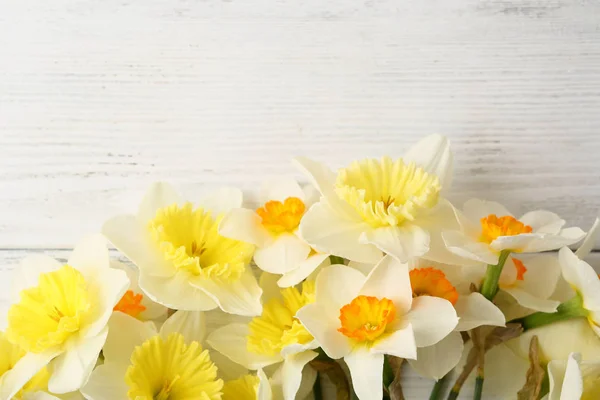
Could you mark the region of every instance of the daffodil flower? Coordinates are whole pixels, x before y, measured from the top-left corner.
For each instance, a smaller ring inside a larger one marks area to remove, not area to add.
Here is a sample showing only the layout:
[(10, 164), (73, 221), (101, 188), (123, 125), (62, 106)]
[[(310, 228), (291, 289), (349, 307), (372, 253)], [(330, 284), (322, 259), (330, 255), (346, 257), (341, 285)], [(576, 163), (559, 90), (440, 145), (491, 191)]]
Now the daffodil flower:
[(460, 230), (446, 231), (441, 234), (449, 251), (461, 257), (491, 265), (497, 265), (502, 251), (509, 251), (513, 253), (533, 253), (557, 249), (577, 242), (583, 238), (586, 234), (578, 227), (562, 228), (565, 221), (555, 214), (547, 211), (535, 211), (529, 212), (517, 219), (503, 206), (496, 202), (471, 199), (465, 203), (462, 213), (456, 210), (458, 220), (460, 224)]
[(170, 185), (158, 182), (152, 186), (140, 205), (137, 215), (125, 215), (115, 217), (105, 223), (102, 231), (114, 245), (136, 264), (139, 270), (139, 288), (154, 301), (170, 308), (181, 310), (209, 310), (219, 307), (226, 312), (243, 315), (258, 315), (261, 311), (260, 297), (261, 291), (249, 267), (254, 250), (251, 244), (226, 238), (218, 234), (218, 226), (225, 213), (232, 208), (241, 207), (242, 193), (235, 189), (223, 189), (201, 201), (198, 207), (183, 201)]
[[(262, 315), (254, 318), (248, 323), (233, 323), (213, 331), (207, 339), (207, 343), (213, 348), (231, 360), (249, 369), (254, 370), (281, 363), (281, 383), (284, 399), (289, 400), (295, 399), (303, 380), (303, 371), (311, 368), (305, 366), (319, 354), (312, 350), (317, 348), (318, 344), (295, 316), (299, 309), (314, 301), (314, 281), (304, 281), (300, 287), (288, 287), (280, 290), (276, 285), (276, 276), (263, 274), (261, 285), (264, 289), (264, 302)], [(313, 382), (317, 374), (309, 374), (307, 378)]]
[(581, 354), (571, 353), (567, 360), (553, 360), (548, 365), (548, 372), (550, 387), (549, 393), (542, 400), (578, 399), (585, 400), (595, 400), (600, 398), (600, 361), (581, 361)]
[(445, 299), (426, 295), (413, 298), (408, 266), (387, 255), (373, 269), (367, 277), (355, 269), (341, 265), (334, 265), (323, 269), (316, 278), (315, 302), (302, 307), (295, 315), (328, 356), (334, 359), (343, 358), (349, 368), (355, 391), (361, 400), (382, 399), (382, 373), (385, 354), (414, 360), (417, 356), (417, 348), (431, 346), (441, 341), (457, 327), (458, 319), (451, 302)]
[(97, 235), (81, 241), (75, 248), (67, 263), (63, 264), (49, 257), (38, 255), (25, 258), (16, 272), (12, 287), (11, 306), (8, 312), (8, 324), (5, 335), (8, 340), (26, 352), (12, 368), (2, 375), (0, 389), (0, 399), (10, 399), (47, 366), (49, 373), (47, 384), (50, 392), (60, 394), (76, 391), (87, 381), (105, 341), (108, 331), (107, 323), (114, 307), (123, 296), (129, 284), (128, 278), (124, 272), (109, 267), (109, 256), (105, 240)]
[(316, 252), (298, 235), (298, 228), (305, 213), (317, 199), (317, 192), (311, 187), (301, 188), (296, 181), (289, 179), (278, 179), (267, 183), (263, 186), (259, 201), (261, 205), (258, 209), (234, 208), (227, 213), (219, 225), (219, 233), (226, 237), (250, 243), (258, 247), (254, 254), (254, 262), (262, 270), (270, 273), (283, 275), (279, 283), (283, 287), (296, 285), (308, 276), (328, 258), (329, 254)]
[(442, 190), (448, 190), (452, 173), (452, 156), (448, 140), (440, 135), (432, 135), (419, 142), (401, 158), (394, 160), (388, 157), (355, 161), (335, 174), (325, 166), (305, 158), (296, 158), (296, 163), (322, 195), (320, 201), (311, 207), (300, 223), (300, 234), (309, 244), (320, 252), (333, 254), (358, 262), (375, 263), (381, 258), (382, 252), (392, 255), (404, 262), (413, 257), (425, 255), (433, 260), (442, 261), (448, 256), (440, 236), (440, 229), (453, 229), (456, 219), (449, 203), (440, 197)]

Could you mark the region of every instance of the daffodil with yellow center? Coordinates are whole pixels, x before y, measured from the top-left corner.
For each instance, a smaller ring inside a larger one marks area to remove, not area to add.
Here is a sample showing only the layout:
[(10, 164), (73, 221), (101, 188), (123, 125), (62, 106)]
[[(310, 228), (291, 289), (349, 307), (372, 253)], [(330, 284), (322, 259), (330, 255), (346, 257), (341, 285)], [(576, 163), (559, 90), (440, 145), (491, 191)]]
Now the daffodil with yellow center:
[(105, 341), (108, 330), (106, 325), (113, 310), (128, 288), (129, 280), (124, 272), (110, 268), (105, 240), (99, 236), (93, 236), (78, 243), (66, 265), (44, 256), (32, 256), (25, 259), (17, 270), (13, 288), (12, 305), (8, 312), (8, 325), (6, 331), (6, 338), (26, 353), (4, 375), (0, 389), (0, 398), (11, 398), (39, 371), (46, 367), (50, 374), (47, 381), (49, 392), (61, 394), (76, 391), (87, 380)]
[(472, 261), (493, 265), (498, 263), (501, 252), (506, 251), (514, 253), (534, 253), (555, 249), (578, 242), (586, 235), (580, 228), (563, 228), (565, 221), (553, 213), (546, 211), (533, 211), (525, 214), (519, 218), (515, 218), (508, 210), (499, 203), (474, 199), (465, 202), (462, 212), (456, 210), (456, 215), (460, 225), (460, 230), (447, 230), (442, 233), (443, 240), (448, 250), (456, 255)]
[(417, 348), (434, 345), (452, 332), (459, 320), (451, 303), (445, 299), (423, 295), (414, 297), (411, 288), (408, 265), (390, 256), (385, 256), (366, 277), (356, 269), (341, 265), (334, 265), (323, 269), (317, 277), (316, 284), (315, 302), (305, 306), (298, 311), (297, 318), (313, 336), (328, 356), (334, 359), (343, 358), (349, 368), (355, 391), (360, 400), (381, 399), (383, 395), (381, 382), (384, 354), (411, 359), (416, 358)]
[(329, 254), (321, 252), (315, 252), (307, 242), (299, 235), (298, 228), (306, 212), (317, 199), (317, 192), (310, 186), (302, 188), (294, 179), (281, 178), (264, 183), (259, 197), (260, 205), (257, 209), (235, 208), (228, 212), (220, 224), (219, 231), (221, 235), (253, 244), (257, 247), (254, 256), (254, 260), (259, 268), (270, 273), (283, 275), (278, 283), (282, 287), (294, 286), (306, 278), (328, 259)]
[(452, 156), (448, 139), (437, 134), (427, 137), (415, 145), (401, 158), (394, 159), (387, 157), (355, 161), (335, 174), (325, 166), (305, 158), (297, 158), (296, 163), (320, 192), (322, 196), (319, 202), (310, 208), (300, 223), (300, 235), (313, 247), (319, 251), (343, 257), (353, 261), (373, 264), (381, 258), (382, 252), (392, 255), (404, 262), (416, 256), (427, 256), (434, 260), (448, 259), (448, 255), (440, 236), (441, 229), (453, 229), (456, 225), (456, 219), (449, 203), (441, 197), (442, 191), (448, 189), (452, 172)]
[(169, 308), (192, 311), (219, 308), (228, 313), (251, 316), (261, 313), (260, 289), (248, 266), (254, 251), (254, 245), (219, 235), (218, 228), (227, 210), (241, 206), (243, 196), (238, 189), (222, 189), (202, 200), (198, 206), (182, 201), (178, 194), (166, 183), (158, 183), (153, 185), (142, 201), (137, 215), (127, 215), (115, 217), (104, 224), (103, 232), (113, 244), (133, 261), (139, 270), (139, 286), (150, 299)]
[(252, 370), (257, 370), (264, 367), (282, 362), (282, 386), (284, 398), (288, 400), (294, 400), (302, 380), (302, 371), (310, 361), (316, 357), (317, 353), (312, 350), (318, 347), (313, 337), (296, 317), (297, 313), (305, 306), (312, 303), (315, 299), (315, 287), (313, 281), (306, 281), (299, 287), (278, 288), (276, 282), (278, 278), (273, 275), (265, 274), (261, 279), (261, 284), (264, 288), (266, 296), (262, 315), (252, 319), (249, 324), (235, 323), (227, 325), (212, 332), (206, 341), (216, 350), (227, 357), (232, 361)]

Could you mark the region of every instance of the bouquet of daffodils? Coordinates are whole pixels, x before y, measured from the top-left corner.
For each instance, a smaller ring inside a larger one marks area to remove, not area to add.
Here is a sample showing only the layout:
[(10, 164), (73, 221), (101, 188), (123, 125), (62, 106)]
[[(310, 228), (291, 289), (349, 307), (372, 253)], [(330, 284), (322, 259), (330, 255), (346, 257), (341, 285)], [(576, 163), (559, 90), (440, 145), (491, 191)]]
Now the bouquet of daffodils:
[[(335, 172), (314, 160), (299, 158), (293, 160), (309, 185), (282, 178), (263, 184), (259, 207), (245, 208), (240, 190), (226, 187), (197, 202), (185, 201), (169, 184), (157, 183), (149, 189), (135, 214), (117, 216), (105, 222), (99, 235), (83, 239), (65, 263), (37, 253), (24, 259), (15, 271), (9, 307), (0, 317), (0, 399), (181, 400), (361, 399), (402, 399), (402, 367), (435, 381), (430, 399), (446, 398), (444, 385), (451, 389), (447, 399), (456, 399), (464, 386), (470, 385), (475, 398), (562, 399), (600, 399), (600, 279), (585, 259), (595, 242), (596, 222), (588, 234), (576, 227), (564, 228), (565, 221), (550, 211), (532, 211), (517, 217), (499, 203), (474, 199), (457, 208), (444, 197), (452, 178), (453, 162), (448, 139), (437, 134), (424, 138), (400, 158), (361, 159)], [(108, 241), (127, 258), (126, 264), (110, 258)], [(567, 247), (582, 242), (575, 253)]]

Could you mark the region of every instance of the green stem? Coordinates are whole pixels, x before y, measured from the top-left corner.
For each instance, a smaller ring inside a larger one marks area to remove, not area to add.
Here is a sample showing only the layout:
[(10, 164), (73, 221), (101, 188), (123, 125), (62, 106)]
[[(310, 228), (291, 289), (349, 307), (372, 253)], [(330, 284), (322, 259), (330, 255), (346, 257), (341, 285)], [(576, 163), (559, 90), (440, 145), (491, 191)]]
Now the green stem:
[(388, 389), (389, 387), (392, 383), (394, 381), (395, 375), (391, 366), (389, 362), (389, 360), (387, 356), (384, 357), (383, 374), (383, 383), (385, 388)]
[(447, 400), (456, 400), (458, 397), (460, 390), (460, 388), (452, 388), (452, 389), (449, 394), (447, 398)]
[(345, 262), (344, 258), (338, 256), (332, 255), (330, 255), (330, 261), (332, 265), (337, 264), (345, 264)]
[(481, 294), (487, 298), (488, 300), (492, 301), (496, 294), (498, 290), (498, 283), (502, 270), (507, 259), (510, 254), (510, 250), (503, 250), (500, 254), (498, 262), (496, 265), (488, 265), (486, 273), (480, 290)]
[(313, 385), (313, 392), (314, 400), (321, 400), (323, 399), (321, 381), (321, 374), (317, 372), (317, 376), (315, 381)]
[(553, 323), (574, 318), (583, 317), (587, 317), (590, 312), (583, 307), (583, 300), (580, 294), (578, 292), (573, 298), (559, 305), (556, 312), (552, 313), (538, 312), (534, 313), (522, 318), (511, 321), (509, 322), (515, 322), (520, 323), (525, 331)]
[(484, 380), (483, 376), (478, 376), (476, 377), (475, 386), (475, 390), (473, 399), (476, 400), (481, 400), (482, 396), (483, 388), (483, 384)]
[(449, 378), (450, 374), (451, 373), (448, 373), (440, 379), (436, 381), (434, 385), (430, 395), (429, 400), (440, 400), (442, 397), (444, 390), (446, 384)]

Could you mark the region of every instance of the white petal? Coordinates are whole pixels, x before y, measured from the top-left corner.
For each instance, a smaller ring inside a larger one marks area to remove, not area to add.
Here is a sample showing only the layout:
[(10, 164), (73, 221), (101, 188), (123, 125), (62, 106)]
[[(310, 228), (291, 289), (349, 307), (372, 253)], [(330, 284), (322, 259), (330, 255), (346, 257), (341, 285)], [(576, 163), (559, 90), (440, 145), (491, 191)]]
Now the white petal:
[(368, 230), (362, 233), (359, 239), (361, 243), (370, 243), (376, 246), (380, 250), (397, 258), (401, 261), (405, 262), (414, 257), (421, 256), (429, 251), (429, 233), (418, 226), (413, 224), (405, 224), (400, 227), (384, 227)]
[(278, 284), (279, 275), (273, 274), (266, 272), (261, 272), (259, 279), (259, 287), (263, 290), (262, 299), (263, 304), (274, 298), (281, 299), (281, 290)]
[(96, 367), (92, 373), (88, 382), (81, 390), (86, 399), (91, 400), (105, 400), (126, 399), (129, 388), (124, 378), (127, 368), (129, 364), (114, 363), (110, 362), (105, 363)]
[[(24, 393), (23, 400), (62, 400), (46, 392), (38, 391), (33, 393), (29, 392)], [(71, 393), (73, 394), (69, 394), (68, 399), (71, 400), (77, 399), (78, 400), (83, 400), (84, 398), (76, 392)], [(67, 398), (67, 395), (62, 397)]]
[(499, 203), (492, 201), (487, 201), (479, 199), (474, 198), (469, 200), (465, 203), (463, 207), (463, 211), (466, 217), (472, 222), (479, 225), (480, 219), (489, 216), (490, 214), (494, 214), (498, 217), (507, 216), (513, 216), (504, 206)]
[(543, 235), (543, 237), (539, 237), (527, 245), (522, 251), (525, 252), (540, 252), (544, 251), (555, 250), (561, 247), (571, 245), (578, 242), (585, 237), (585, 233), (579, 227), (572, 227), (561, 230), (558, 235)]
[(270, 383), (268, 378), (262, 369), (257, 370), (257, 375), (259, 378), (259, 384), (257, 392), (257, 400), (272, 400), (273, 395)]
[(576, 255), (581, 259), (583, 259), (594, 249), (598, 235), (600, 232), (600, 218), (596, 218), (595, 222), (588, 232), (583, 242), (576, 251)]
[(262, 311), (262, 305), (260, 299), (262, 291), (257, 282), (249, 267), (246, 267), (240, 279), (233, 281), (217, 278), (192, 280), (192, 284), (202, 290), (224, 311), (228, 313), (247, 316), (253, 316), (260, 315)]
[(86, 271), (92, 271), (99, 268), (109, 268), (109, 255), (106, 240), (102, 235), (98, 234), (83, 238), (75, 247), (69, 258), (67, 264), (82, 272), (85, 276)]
[(219, 225), (219, 234), (225, 237), (253, 244), (257, 246), (263, 246), (270, 238), (268, 232), (262, 225), (262, 221), (260, 217), (255, 211), (243, 208), (234, 208), (225, 214)]
[(461, 334), (457, 332), (451, 332), (448, 336), (432, 346), (422, 347), (418, 348), (416, 359), (408, 359), (409, 363), (414, 370), (424, 377), (439, 380), (454, 368), (460, 360), (463, 352), (464, 346)]
[(360, 236), (366, 231), (373, 229), (361, 220), (349, 219), (339, 213), (326, 202), (322, 201), (314, 204), (304, 216), (301, 222), (299, 230), (301, 237), (317, 250), (323, 253), (333, 254), (356, 261), (376, 263), (381, 257), (381, 252), (374, 245), (368, 244), (361, 244), (359, 240)]
[(44, 254), (33, 254), (24, 258), (20, 263), (18, 267), (13, 270), (12, 280), (10, 286), (10, 295), (11, 303), (18, 303), (20, 300), (20, 292), (25, 289), (37, 286), (40, 274), (54, 271), (60, 268), (63, 265), (56, 260)]
[(38, 372), (61, 352), (55, 349), (39, 353), (27, 353), (17, 362), (15, 366), (0, 376), (0, 399), (12, 399), (15, 394)]
[[(510, 350), (502, 344), (492, 348), (486, 353), (484, 366), (485, 374), (484, 393), (485, 399), (516, 399), (515, 395), (523, 386), (525, 382), (526, 372), (529, 367), (529, 362), (527, 358), (518, 357)], [(472, 373), (471, 378), (473, 383), (476, 374)], [(465, 354), (470, 346), (466, 346)]]
[(451, 303), (447, 300), (435, 297), (425, 296), (419, 296), (413, 300), (411, 311), (405, 315), (408, 322), (412, 324), (417, 347), (429, 346), (438, 342), (446, 336), (457, 326), (458, 320), (455, 310)]
[(174, 204), (178, 204), (182, 202), (182, 200), (180, 196), (170, 184), (163, 182), (157, 182), (152, 185), (146, 193), (138, 209), (137, 217), (142, 221), (146, 222), (154, 218), (156, 215), (157, 210)]
[(583, 379), (579, 365), (579, 358), (574, 354), (570, 354), (567, 360), (554, 360), (548, 363), (548, 372), (550, 385), (550, 389), (548, 396), (548, 400), (555, 400), (580, 399), (583, 393)]
[(119, 312), (115, 312), (111, 317), (108, 324), (109, 332), (106, 341), (102, 350), (106, 361), (128, 365), (132, 353), (135, 347), (140, 345), (149, 338), (157, 334), (156, 326), (151, 322), (143, 322), (126, 314)]
[(325, 313), (321, 304), (313, 303), (305, 306), (298, 311), (296, 316), (321, 346), (321, 347), (330, 358), (337, 359), (341, 358), (347, 355), (352, 349), (353, 344), (350, 339), (338, 331), (340, 324), (338, 319), (339, 315), (333, 318)]
[(479, 326), (487, 325), (496, 326), (505, 326), (505, 317), (501, 310), (495, 305), (479, 293), (474, 292), (468, 295), (460, 296), (454, 306), (459, 318), (458, 324), (455, 329), (457, 331), (467, 331)]
[(254, 260), (259, 268), (265, 271), (276, 274), (284, 274), (298, 267), (300, 263), (306, 260), (311, 250), (310, 246), (305, 242), (294, 234), (287, 234), (285, 233), (280, 235), (271, 242), (264, 245), (264, 247), (256, 249), (254, 256)]
[(82, 323), (86, 326), (80, 333), (85, 336), (96, 336), (104, 329), (113, 311), (113, 309), (128, 289), (129, 287), (129, 279), (124, 271), (110, 268), (93, 270), (89, 268), (88, 273), (95, 273), (85, 277), (88, 285), (88, 291), (91, 297), (95, 300)]
[(558, 234), (560, 230), (565, 223), (566, 222), (556, 214), (548, 211), (540, 210), (535, 210), (527, 213), (520, 218), (519, 219), (522, 223), (531, 227), (535, 233), (553, 234)]
[(355, 269), (341, 265), (333, 265), (322, 269), (317, 278), (315, 284), (315, 295), (316, 301), (320, 306), (324, 310), (332, 313), (335, 318), (339, 317), (339, 309), (343, 306), (350, 303), (358, 295), (366, 280), (365, 276)]
[(308, 209), (319, 200), (321, 196), (319, 191), (312, 185), (311, 184), (307, 184), (302, 187), (304, 194), (304, 201), (306, 209)]
[(354, 261), (349, 261), (347, 265), (347, 266), (357, 270), (366, 276), (370, 274), (377, 264), (369, 263), (362, 263)]
[(450, 143), (447, 137), (437, 134), (433, 134), (422, 139), (417, 143), (411, 147), (403, 157), (404, 161), (408, 162), (412, 161), (429, 173), (438, 176), (444, 190), (448, 190), (451, 183), (453, 171), (453, 155), (450, 147)]
[(333, 186), (337, 176), (325, 165), (304, 157), (297, 157), (293, 160), (293, 164), (309, 179), (310, 183), (316, 187), (323, 195), (327, 196), (333, 193)]
[(371, 353), (386, 354), (402, 358), (413, 359), (417, 357), (417, 349), (412, 326), (409, 324), (402, 328), (378, 340), (373, 343), (370, 349)]
[(59, 394), (71, 392), (79, 389), (86, 384), (92, 371), (96, 364), (100, 352), (106, 340), (108, 332), (108, 326), (96, 336), (83, 339), (78, 338), (67, 343), (67, 350), (52, 361), (52, 374), (48, 383), (48, 387), (51, 392)]
[(360, 400), (381, 400), (383, 396), (382, 383), (382, 379), (384, 355), (370, 353), (366, 347), (362, 346), (357, 346), (351, 353), (344, 357), (344, 360), (348, 366), (351, 376), (354, 390)]
[(284, 398), (286, 400), (293, 400), (295, 399), (302, 380), (302, 372), (305, 366), (311, 361), (318, 356), (318, 353), (308, 350), (299, 353), (287, 355), (284, 361), (282, 369), (283, 390)]
[(519, 282), (517, 286), (536, 297), (543, 299), (549, 298), (554, 291), (561, 274), (561, 269), (558, 258), (555, 254), (537, 254), (533, 255), (523, 255), (518, 257), (523, 263), (527, 270), (524, 275), (524, 280)]
[(243, 199), (243, 194), (241, 190), (231, 187), (221, 187), (201, 199), (198, 203), (199, 206), (206, 210), (211, 210), (214, 216), (223, 213), (225, 213), (234, 208), (238, 208), (242, 207)]
[(298, 267), (284, 274), (277, 282), (280, 287), (288, 287), (293, 286), (299, 283), (311, 275), (322, 264), (330, 257), (326, 254), (319, 253), (309, 257), (304, 261), (300, 263)]
[(218, 376), (225, 381), (234, 380), (238, 379), (243, 376), (249, 374), (249, 370), (243, 366), (231, 360), (227, 357), (221, 353), (215, 350), (209, 349), (209, 354), (211, 361), (214, 363), (218, 370)]
[(276, 179), (272, 179), (264, 183), (261, 188), (260, 197), (260, 202), (265, 203), (273, 200), (283, 202), (290, 197), (296, 197), (303, 201), (305, 200), (304, 192), (295, 179), (281, 177)]
[(170, 278), (158, 277), (152, 276), (141, 271), (139, 283), (140, 287), (152, 300), (165, 306), (174, 309), (190, 311), (199, 310), (204, 311), (216, 308), (217, 304), (213, 299), (200, 289), (193, 287), (190, 283), (192, 276), (184, 271), (180, 271)]
[(485, 243), (476, 241), (466, 236), (462, 232), (456, 231), (447, 231), (442, 233), (442, 237), (448, 250), (453, 253), (461, 257), (492, 265), (498, 264), (499, 255), (493, 252), (489, 246)]
[(552, 313), (556, 311), (558, 306), (560, 302), (548, 299), (544, 299), (537, 297), (526, 291), (516, 287), (503, 288), (503, 290), (509, 294), (522, 306), (532, 310), (544, 312), (548, 313)]
[(234, 362), (243, 366), (249, 369), (255, 370), (284, 360), (280, 355), (271, 356), (249, 352), (247, 348), (247, 337), (249, 333), (248, 325), (244, 324), (231, 324), (220, 328), (219, 328), (210, 333), (207, 339), (207, 343), (213, 348)]
[(533, 233), (525, 233), (512, 236), (500, 236), (494, 240), (490, 243), (490, 247), (494, 250), (498, 252), (505, 250), (512, 250), (515, 252), (530, 252), (529, 248), (535, 243), (539, 242), (544, 240), (541, 234)]
[(404, 314), (410, 310), (412, 302), (412, 291), (409, 274), (408, 265), (399, 261), (393, 257), (388, 255), (383, 258), (375, 267), (368, 276), (360, 291), (359, 295), (372, 296), (379, 298), (386, 298), (393, 301), (397, 311), (400, 315)]
[(166, 338), (171, 333), (180, 333), (185, 338), (185, 342), (189, 344), (193, 341), (195, 341), (202, 345), (207, 333), (206, 326), (206, 319), (204, 311), (183, 311), (181, 310), (176, 312), (165, 321), (160, 330), (161, 337)]
[(581, 294), (583, 298), (585, 308), (591, 311), (600, 311), (600, 281), (597, 274), (591, 266), (579, 258), (569, 249), (565, 247), (559, 251), (559, 262), (560, 262), (564, 279), (577, 289)]

